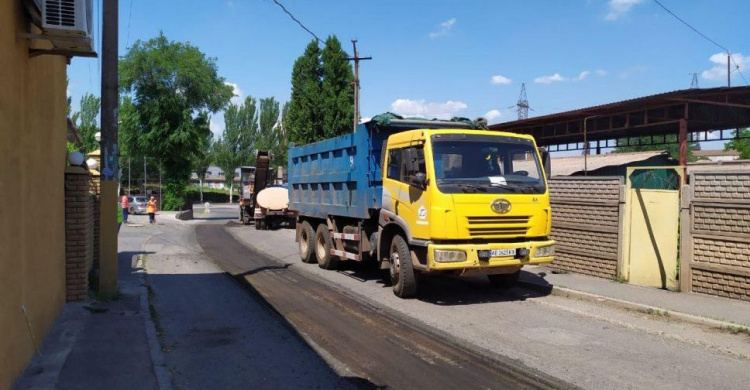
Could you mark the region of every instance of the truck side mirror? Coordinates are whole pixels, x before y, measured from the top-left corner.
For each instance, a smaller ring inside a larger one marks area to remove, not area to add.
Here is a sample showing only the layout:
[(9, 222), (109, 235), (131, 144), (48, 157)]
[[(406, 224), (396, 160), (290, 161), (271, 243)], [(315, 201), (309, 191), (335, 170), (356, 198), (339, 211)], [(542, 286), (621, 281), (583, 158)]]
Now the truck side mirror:
[(412, 175), (409, 175), (409, 183), (412, 187), (413, 186), (422, 190), (426, 190), (427, 184), (426, 174), (422, 172), (418, 172)]
[(539, 149), (541, 156), (542, 160), (542, 164), (544, 168), (546, 178), (549, 179), (551, 176), (551, 161), (550, 154), (545, 148), (541, 148)]

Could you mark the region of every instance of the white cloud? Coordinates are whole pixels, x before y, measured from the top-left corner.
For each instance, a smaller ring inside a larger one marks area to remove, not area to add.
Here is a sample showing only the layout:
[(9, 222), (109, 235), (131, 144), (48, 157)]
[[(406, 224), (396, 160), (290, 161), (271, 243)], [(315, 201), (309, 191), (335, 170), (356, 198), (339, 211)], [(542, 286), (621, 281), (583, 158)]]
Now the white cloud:
[(489, 122), (494, 120), (500, 118), (502, 114), (501, 113), (498, 109), (493, 109), (484, 114), (484, 118)]
[(440, 25), (440, 29), (438, 31), (432, 32), (429, 35), (430, 38), (434, 38), (439, 37), (445, 35), (451, 30), (453, 26), (456, 22), (456, 18), (451, 18), (446, 21), (441, 23)]
[(403, 99), (396, 99), (391, 105), (391, 111), (397, 114), (407, 117), (418, 117), (444, 119), (449, 119), (455, 116), (461, 111), (469, 107), (466, 103), (458, 101), (448, 101), (443, 103), (431, 102), (427, 102), (423, 99), (419, 100)]
[(210, 132), (211, 131), (214, 135), (215, 139), (216, 138), (220, 137), (223, 133), (224, 127), (225, 126), (223, 122), (216, 122), (212, 117), (209, 123)]
[[(727, 56), (725, 52), (721, 52), (712, 55), (709, 59), (713, 64), (712, 68), (703, 71), (701, 75), (703, 79), (715, 81), (726, 80), (727, 74)], [(744, 56), (740, 53), (732, 53), (732, 57), (735, 61), (730, 62), (730, 66), (733, 76), (739, 65), (739, 71), (744, 73), (750, 70), (750, 57)]]
[(491, 83), (494, 84), (506, 85), (512, 83), (512, 79), (505, 77), (501, 75), (493, 75), (491, 79)]
[(645, 0), (610, 0), (608, 4), (609, 6), (609, 11), (605, 17), (605, 20), (612, 21), (617, 20), (626, 14), (630, 11), (632, 7), (643, 2)]
[(242, 103), (244, 99), (244, 92), (239, 88), (238, 84), (229, 82), (225, 82), (225, 84), (230, 86), (233, 88), (233, 92), (234, 96), (231, 100), (231, 103), (237, 105), (242, 104)]
[(595, 71), (596, 75), (602, 77), (607, 75), (608, 74), (607, 71), (606, 71), (602, 69), (599, 69)]
[(545, 84), (549, 84), (555, 82), (561, 82), (566, 80), (566, 78), (562, 76), (558, 73), (554, 73), (553, 75), (549, 76), (541, 76), (534, 79), (535, 84), (536, 83)]
[(587, 70), (583, 70), (585, 71), (582, 71), (576, 79), (576, 80), (581, 81), (585, 79), (590, 73), (591, 72)]

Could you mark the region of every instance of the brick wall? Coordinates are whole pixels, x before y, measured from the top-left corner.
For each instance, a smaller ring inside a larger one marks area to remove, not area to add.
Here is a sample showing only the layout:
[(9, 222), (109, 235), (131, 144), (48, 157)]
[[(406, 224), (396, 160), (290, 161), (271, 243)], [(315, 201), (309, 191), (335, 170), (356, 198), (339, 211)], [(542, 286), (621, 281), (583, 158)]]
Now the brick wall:
[(621, 204), (622, 179), (618, 177), (560, 177), (549, 180), (552, 209), (552, 238), (556, 240), (556, 257), (551, 267), (605, 278), (611, 278), (618, 275), (620, 231), (622, 209)]
[(92, 198), (89, 191), (89, 172), (79, 167), (67, 167), (65, 177), (65, 235), (66, 257), (66, 301), (86, 300), (88, 291), (88, 274), (93, 263), (93, 216), (94, 212)]
[(93, 209), (93, 264), (97, 269), (99, 266), (100, 252), (99, 245), (100, 247), (99, 235), (100, 221), (99, 223), (100, 213), (99, 189), (100, 182), (99, 177), (91, 176), (89, 191), (92, 197)]
[(684, 229), (690, 233), (682, 235), (682, 258), (686, 266), (681, 277), (684, 290), (750, 301), (750, 169), (740, 169), (731, 171), (695, 171), (690, 173), (689, 202), (683, 206)]

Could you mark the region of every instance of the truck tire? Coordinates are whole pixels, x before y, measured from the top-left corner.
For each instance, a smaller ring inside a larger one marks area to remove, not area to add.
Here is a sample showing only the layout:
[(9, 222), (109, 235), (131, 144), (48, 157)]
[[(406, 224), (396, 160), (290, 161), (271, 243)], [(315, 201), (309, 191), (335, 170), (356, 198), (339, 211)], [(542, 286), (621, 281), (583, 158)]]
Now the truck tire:
[(520, 270), (510, 274), (501, 274), (487, 275), (489, 280), (492, 287), (506, 289), (511, 288), (517, 285), (519, 278), (520, 274)]
[(327, 224), (323, 223), (317, 226), (315, 237), (314, 251), (319, 267), (327, 270), (331, 270), (337, 268), (339, 260), (338, 257), (333, 256), (330, 252), (333, 245), (331, 236)]
[(315, 263), (314, 248), (314, 238), (315, 234), (312, 227), (308, 221), (303, 221), (300, 226), (300, 227), (297, 239), (299, 247), (299, 251), (302, 262), (307, 263)]
[(261, 221), (261, 219), (256, 219), (255, 218), (254, 223), (256, 230), (262, 230)]
[(417, 289), (417, 283), (412, 263), (410, 250), (407, 243), (401, 235), (395, 235), (391, 242), (389, 254), (390, 268), (390, 274), (393, 291), (395, 295), (401, 298), (405, 298), (415, 296)]

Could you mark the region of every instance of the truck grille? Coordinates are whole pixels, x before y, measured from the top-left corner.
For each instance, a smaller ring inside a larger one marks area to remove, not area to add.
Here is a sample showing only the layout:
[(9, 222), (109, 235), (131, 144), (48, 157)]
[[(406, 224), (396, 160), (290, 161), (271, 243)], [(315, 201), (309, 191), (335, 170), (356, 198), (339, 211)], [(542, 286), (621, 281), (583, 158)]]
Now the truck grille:
[(468, 227), (468, 232), (471, 237), (507, 237), (524, 236), (528, 233), (530, 216), (482, 216), (480, 217), (467, 217)]

